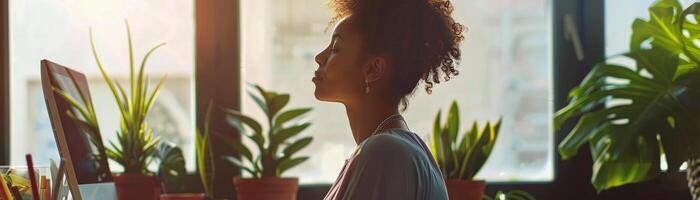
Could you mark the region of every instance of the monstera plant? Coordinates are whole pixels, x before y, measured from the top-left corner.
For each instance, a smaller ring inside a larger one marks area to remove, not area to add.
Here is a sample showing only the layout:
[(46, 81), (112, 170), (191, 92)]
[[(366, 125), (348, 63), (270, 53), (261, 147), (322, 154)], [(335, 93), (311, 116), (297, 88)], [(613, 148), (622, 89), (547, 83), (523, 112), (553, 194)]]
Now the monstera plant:
[[(649, 7), (649, 19), (636, 19), (632, 25), (632, 33), (629, 52), (610, 58), (594, 67), (580, 84), (569, 92), (569, 104), (555, 114), (554, 125), (558, 130), (568, 119), (578, 119), (576, 124), (565, 139), (559, 145), (559, 151), (562, 159), (568, 159), (575, 155), (581, 146), (588, 142), (594, 163), (593, 168), (592, 185), (599, 191), (626, 184), (648, 180), (661, 173), (660, 164), (661, 155), (665, 155), (669, 171), (678, 171), (680, 166), (684, 161), (688, 161), (688, 174), (692, 193), (698, 199), (698, 176), (700, 145), (700, 57), (700, 49), (697, 45), (700, 38), (700, 4), (696, 3), (684, 10), (677, 0), (659, 0)], [(614, 64), (616, 58), (624, 58), (634, 64)]]
[[(228, 140), (228, 143), (242, 156), (238, 157), (231, 156), (224, 158), (251, 175), (252, 179), (244, 179), (240, 177), (235, 177), (234, 182), (237, 192), (238, 198), (243, 200), (250, 199), (295, 199), (298, 188), (298, 178), (281, 178), (282, 174), (289, 169), (309, 159), (308, 155), (296, 157), (294, 155), (312, 142), (312, 137), (304, 137), (297, 139), (291, 139), (312, 125), (310, 122), (300, 123), (296, 119), (311, 111), (311, 108), (302, 108), (283, 110), (290, 100), (290, 95), (271, 91), (267, 91), (258, 85), (253, 85), (258, 94), (249, 92), (250, 96), (265, 114), (267, 119), (264, 123), (268, 128), (264, 133), (262, 123), (235, 110), (229, 109), (224, 109), (227, 114), (229, 124), (238, 129), (242, 136), (251, 140), (255, 147), (250, 148), (239, 140)], [(252, 150), (259, 152), (255, 156)]]
[(430, 137), (430, 149), (445, 179), (448, 192), (450, 199), (482, 199), (485, 183), (482, 181), (476, 181), (472, 179), (484, 164), (492, 151), (499, 132), (501, 121), (500, 119), (494, 124), (487, 122), (483, 129), (480, 129), (477, 122), (473, 123), (470, 129), (459, 138), (459, 128), (460, 124), (459, 109), (457, 102), (453, 101), (450, 107), (444, 126), (441, 121), (441, 111), (438, 111), (434, 123), (433, 132)]

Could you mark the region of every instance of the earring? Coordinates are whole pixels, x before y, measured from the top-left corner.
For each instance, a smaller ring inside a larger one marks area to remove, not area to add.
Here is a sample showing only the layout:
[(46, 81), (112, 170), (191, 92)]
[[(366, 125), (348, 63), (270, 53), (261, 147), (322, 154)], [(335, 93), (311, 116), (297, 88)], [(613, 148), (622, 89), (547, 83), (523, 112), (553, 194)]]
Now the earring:
[(365, 79), (365, 93), (368, 94), (370, 93), (370, 88), (369, 83), (367, 79)]

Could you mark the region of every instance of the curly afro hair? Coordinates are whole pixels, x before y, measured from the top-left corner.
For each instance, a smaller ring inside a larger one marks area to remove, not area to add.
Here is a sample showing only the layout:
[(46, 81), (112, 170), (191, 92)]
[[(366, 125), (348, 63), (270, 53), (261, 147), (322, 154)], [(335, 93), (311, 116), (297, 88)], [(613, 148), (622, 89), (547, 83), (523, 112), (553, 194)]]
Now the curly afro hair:
[(420, 80), (424, 80), (426, 93), (431, 94), (433, 86), (441, 82), (441, 76), (444, 81), (448, 81), (460, 73), (455, 67), (461, 58), (460, 44), (463, 39), (464, 26), (452, 18), (453, 7), (449, 0), (330, 0), (329, 5), (335, 12), (335, 16), (331, 22), (335, 22), (343, 18), (352, 16), (353, 21), (361, 35), (365, 36), (367, 49), (371, 55), (385, 54), (389, 56), (395, 66), (399, 67), (393, 78), (393, 90), (400, 99), (404, 112), (408, 105), (408, 98), (413, 95)]

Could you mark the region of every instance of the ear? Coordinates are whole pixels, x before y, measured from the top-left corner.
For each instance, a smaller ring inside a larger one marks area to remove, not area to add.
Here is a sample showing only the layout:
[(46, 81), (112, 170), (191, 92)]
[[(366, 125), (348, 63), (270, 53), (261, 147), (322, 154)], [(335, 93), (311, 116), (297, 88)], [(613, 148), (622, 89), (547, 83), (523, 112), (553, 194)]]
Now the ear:
[(370, 83), (378, 80), (388, 75), (388, 61), (386, 57), (384, 56), (377, 56), (375, 57), (370, 59), (368, 64), (366, 65), (365, 70), (365, 79)]

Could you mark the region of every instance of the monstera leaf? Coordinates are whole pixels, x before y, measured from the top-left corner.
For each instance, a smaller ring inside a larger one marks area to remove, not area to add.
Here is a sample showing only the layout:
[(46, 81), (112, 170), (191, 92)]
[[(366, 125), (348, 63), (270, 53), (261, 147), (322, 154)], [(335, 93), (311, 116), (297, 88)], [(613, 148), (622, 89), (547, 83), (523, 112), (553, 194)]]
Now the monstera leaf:
[(625, 184), (643, 181), (653, 178), (660, 173), (660, 157), (662, 153), (666, 155), (669, 170), (677, 170), (683, 161), (693, 156), (692, 152), (697, 152), (699, 130), (698, 123), (698, 97), (700, 93), (700, 72), (698, 68), (700, 51), (693, 42), (700, 37), (700, 26), (684, 19), (698, 13), (698, 3), (684, 11), (676, 0), (659, 0), (649, 8), (650, 20), (637, 19), (633, 22), (630, 52), (612, 58), (624, 57), (633, 61), (635, 65), (626, 66), (605, 62), (597, 64), (582, 82), (570, 92), (568, 105), (556, 113), (554, 121), (555, 128), (559, 128), (567, 120), (574, 117), (580, 117), (576, 125), (559, 145), (560, 156), (564, 159), (572, 158), (583, 144), (588, 143), (594, 160), (592, 183), (598, 191)]
[(178, 147), (174, 144), (170, 142), (162, 141), (158, 147), (157, 156), (160, 161), (158, 172), (159, 176), (166, 182), (170, 182), (179, 187), (184, 187), (183, 182), (184, 175), (186, 174), (185, 161), (182, 149)]

